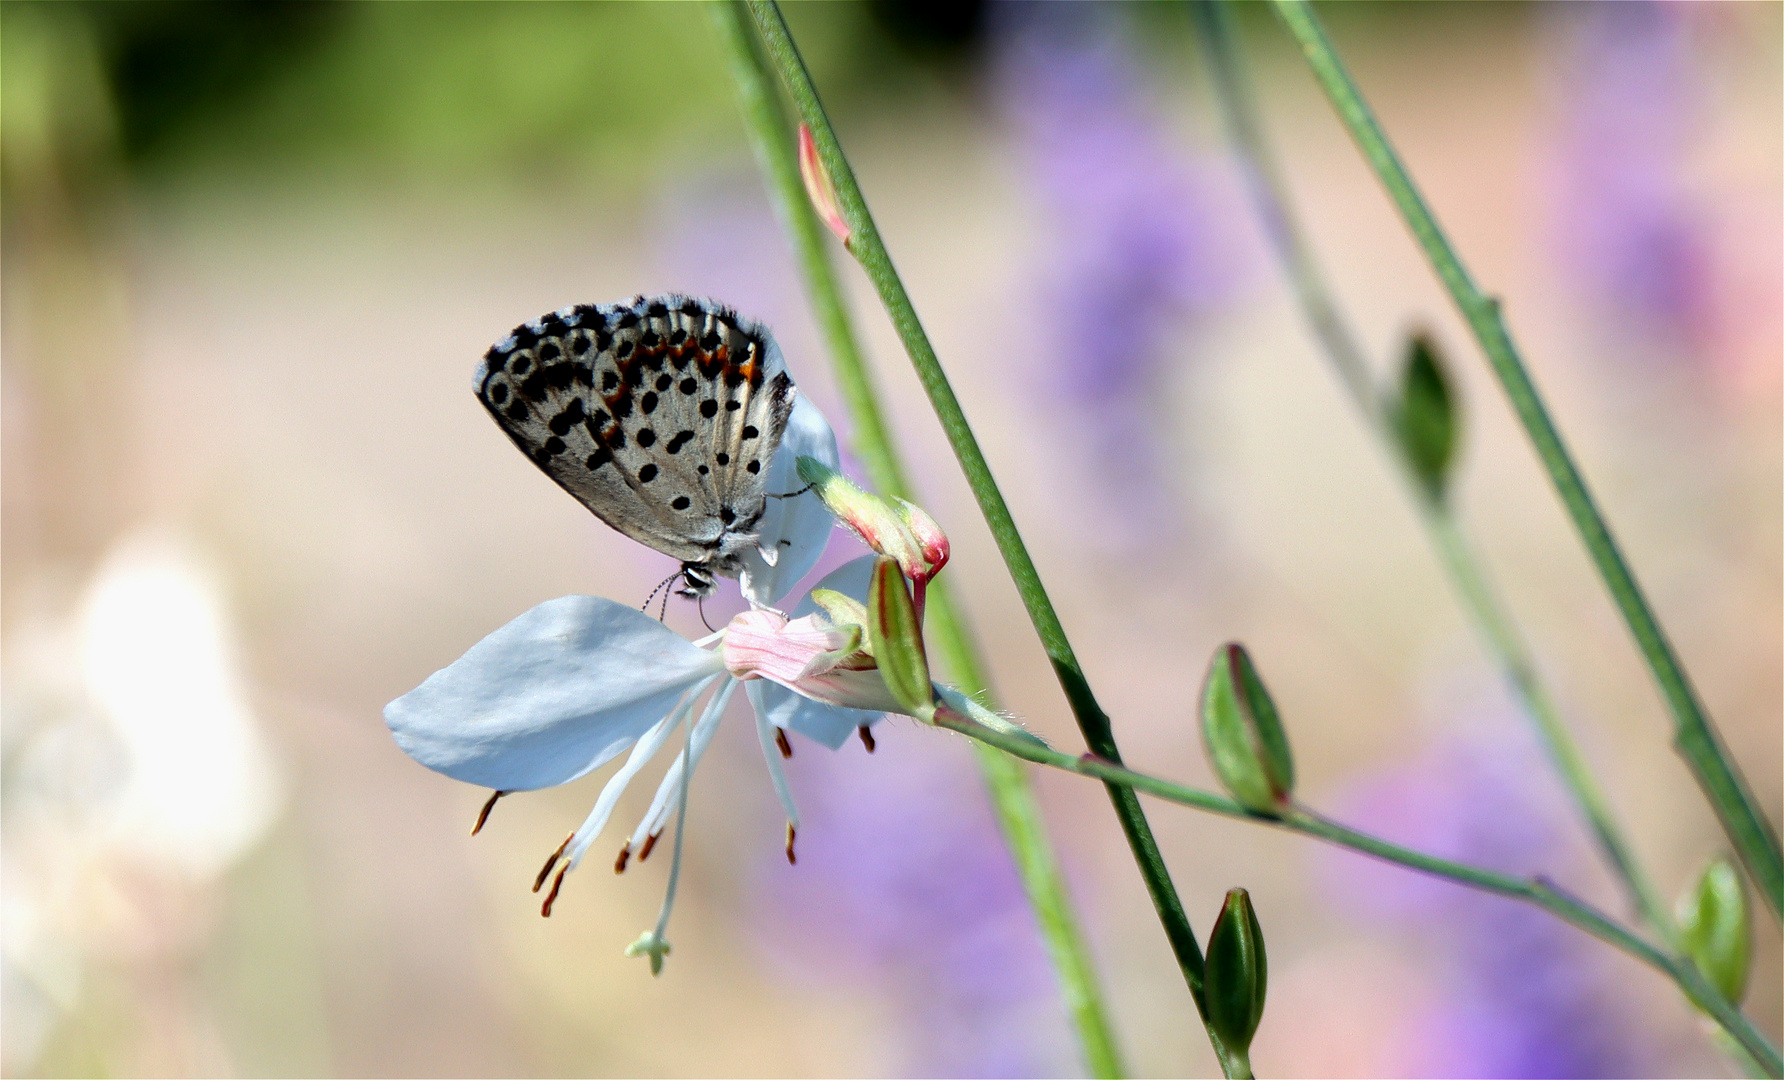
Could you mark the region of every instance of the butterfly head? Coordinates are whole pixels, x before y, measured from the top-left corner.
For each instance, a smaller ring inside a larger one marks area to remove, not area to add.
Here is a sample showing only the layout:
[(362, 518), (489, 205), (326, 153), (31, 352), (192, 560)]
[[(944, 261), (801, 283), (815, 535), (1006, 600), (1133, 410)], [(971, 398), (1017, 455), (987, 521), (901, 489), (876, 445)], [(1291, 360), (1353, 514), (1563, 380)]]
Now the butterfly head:
[(682, 587), (676, 590), (677, 594), (686, 598), (698, 600), (712, 595), (716, 588), (716, 583), (712, 567), (706, 563), (683, 562), (680, 573), (683, 583)]

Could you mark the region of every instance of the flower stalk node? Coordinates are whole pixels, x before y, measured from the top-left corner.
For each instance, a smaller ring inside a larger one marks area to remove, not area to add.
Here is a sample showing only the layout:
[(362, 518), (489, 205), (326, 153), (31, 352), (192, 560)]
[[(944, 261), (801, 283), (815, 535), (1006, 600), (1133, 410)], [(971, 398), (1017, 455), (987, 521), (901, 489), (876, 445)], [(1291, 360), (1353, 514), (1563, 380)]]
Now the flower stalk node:
[(802, 123), (799, 127), (798, 148), (799, 171), (807, 193), (819, 217), (830, 231), (849, 249), (852, 234), (840, 206), (836, 188), (819, 154), (810, 126)]

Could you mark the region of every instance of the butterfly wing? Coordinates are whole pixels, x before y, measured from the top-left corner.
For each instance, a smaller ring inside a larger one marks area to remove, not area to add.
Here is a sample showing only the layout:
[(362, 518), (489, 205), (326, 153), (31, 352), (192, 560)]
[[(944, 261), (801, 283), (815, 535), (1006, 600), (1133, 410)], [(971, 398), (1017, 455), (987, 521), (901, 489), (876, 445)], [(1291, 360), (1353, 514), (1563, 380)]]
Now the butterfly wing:
[(537, 465), (611, 527), (665, 554), (735, 575), (729, 556), (744, 545), (764, 509), (766, 465), (779, 443), (796, 392), (767, 328), (710, 301), (671, 295), (615, 305), (569, 307), (522, 326), (487, 352), (476, 377), (477, 395), (505, 432)]

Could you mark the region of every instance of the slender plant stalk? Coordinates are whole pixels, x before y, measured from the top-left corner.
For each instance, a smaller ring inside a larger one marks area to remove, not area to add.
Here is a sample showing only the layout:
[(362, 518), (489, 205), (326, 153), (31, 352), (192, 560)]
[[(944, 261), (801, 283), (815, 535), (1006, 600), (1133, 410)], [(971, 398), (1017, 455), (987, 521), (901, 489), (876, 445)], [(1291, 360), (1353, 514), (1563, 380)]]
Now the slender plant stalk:
[(1139, 772), (1093, 755), (1075, 756), (1053, 749), (1033, 737), (998, 729), (976, 704), (948, 687), (936, 687), (943, 706), (937, 709), (935, 724), (996, 747), (1025, 760), (1126, 787), (1177, 804), (1233, 818), (1245, 819), (1310, 836), (1395, 864), (1536, 906), (1665, 974), (1691, 1000), (1736, 1040), (1772, 1077), (1784, 1076), (1784, 1058), (1737, 1008), (1708, 983), (1689, 959), (1668, 953), (1635, 934), (1599, 910), (1540, 877), (1520, 878), (1424, 854), (1343, 826), (1297, 805), (1279, 818), (1253, 813), (1228, 798)]
[[(850, 235), (848, 246), (866, 272), (888, 312), (986, 520), (1087, 743), (1102, 758), (1120, 760), (1108, 717), (1098, 705), (983, 455), (890, 258), (777, 4), (769, 0), (748, 0), (773, 62), (803, 122), (810, 128), (820, 158), (834, 185)], [(1117, 784), (1108, 786), (1110, 798), (1205, 1028), (1207, 1015), (1203, 987), (1204, 959), (1142, 808), (1131, 789)], [(1232, 1076), (1233, 1061), (1212, 1029), (1206, 1030), (1224, 1069)]]
[(1784, 857), (1778, 837), (1728, 753), (1634, 577), (1551, 418), (1509, 334), (1498, 301), (1480, 291), (1445, 236), (1305, 0), (1274, 0), (1276, 11), (1299, 44), (1312, 71), (1469, 324), (1533, 444), (1585, 546), (1649, 666), (1674, 719), (1674, 743), (1716, 811), (1731, 842), (1775, 918), (1784, 910)]
[[(740, 102), (755, 151), (798, 257), (810, 301), (822, 329), (853, 424), (852, 444), (875, 486), (884, 494), (909, 499), (913, 497), (879, 404), (879, 395), (861, 353), (826, 244), (826, 235), (804, 191), (789, 121), (747, 10), (739, 0), (716, 0), (709, 7), (730, 51)], [(991, 799), (1051, 959), (1089, 1072), (1101, 1078), (1126, 1075), (1088, 947), (1083, 938), (1024, 765), (993, 748), (977, 743), (975, 750)], [(958, 683), (984, 693), (989, 687), (976, 646), (943, 581), (930, 583), (927, 601), (929, 635)]]
[(1351, 329), (1339, 311), (1295, 215), (1263, 131), (1253, 88), (1247, 76), (1227, 0), (1195, 0), (1192, 9), (1207, 53), (1218, 100), (1260, 219), (1315, 335), (1364, 420), (1397, 464), (1411, 496), (1420, 508), (1431, 540), (1478, 634), (1538, 730), (1549, 757), (1604, 855), (1623, 885), (1635, 910), (1664, 941), (1673, 942), (1677, 935), (1670, 913), (1623, 835), (1608, 802), (1539, 675), (1533, 655), (1460, 528), (1452, 506), (1420, 482)]

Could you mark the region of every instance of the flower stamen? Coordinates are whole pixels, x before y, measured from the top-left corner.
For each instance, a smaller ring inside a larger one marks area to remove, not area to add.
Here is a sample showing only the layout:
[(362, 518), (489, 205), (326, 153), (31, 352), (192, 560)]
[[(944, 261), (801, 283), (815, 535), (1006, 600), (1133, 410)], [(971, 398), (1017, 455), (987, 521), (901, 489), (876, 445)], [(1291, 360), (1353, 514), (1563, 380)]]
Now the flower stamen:
[(638, 855), (638, 860), (641, 864), (647, 859), (654, 848), (660, 836), (660, 832), (648, 834), (648, 835), (640, 849)]
[(555, 900), (558, 895), (566, 873), (571, 869), (571, 864), (566, 862), (557, 872), (550, 890), (542, 904), (541, 913), (542, 917), (550, 917)]
[(496, 802), (510, 792), (502, 790), (495, 790), (482, 808), (471, 831), (472, 836), (478, 835), (485, 824)]
[(537, 893), (543, 885), (545, 880), (564, 853), (575, 834), (573, 831), (548, 859), (537, 876), (531, 891)]
[(870, 754), (874, 753), (876, 748), (876, 743), (869, 727), (865, 725), (857, 727), (858, 735), (866, 750)]
[(631, 853), (631, 847), (629, 843), (623, 845), (617, 858), (614, 865), (614, 872), (617, 874), (623, 874), (627, 866)]
[(783, 759), (790, 759), (793, 755), (793, 749), (784, 730), (776, 726), (774, 734), (775, 743)]
[(796, 865), (795, 847), (796, 827), (792, 822), (788, 822), (786, 828), (786, 836), (785, 851), (788, 863)]

